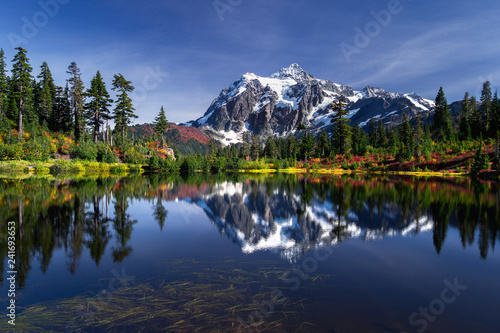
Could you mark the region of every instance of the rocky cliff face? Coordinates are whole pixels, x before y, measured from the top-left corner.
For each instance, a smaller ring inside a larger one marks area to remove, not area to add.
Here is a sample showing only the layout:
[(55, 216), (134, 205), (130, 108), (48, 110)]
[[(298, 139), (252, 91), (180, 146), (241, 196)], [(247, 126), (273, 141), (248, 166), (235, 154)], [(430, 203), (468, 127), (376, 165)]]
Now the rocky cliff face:
[(419, 113), (427, 114), (434, 108), (434, 103), (413, 93), (408, 94), (392, 93), (382, 89), (368, 86), (359, 92), (350, 87), (334, 83), (328, 80), (320, 80), (305, 71), (297, 64), (293, 64), (289, 67), (282, 69), (268, 77), (263, 77), (250, 73), (245, 74), (227, 89), (223, 89), (202, 117), (187, 124), (196, 127), (201, 127), (218, 133), (224, 144), (240, 142), (243, 133), (250, 132), (261, 136), (276, 135), (287, 135), (294, 132), (299, 123), (306, 125), (312, 133), (318, 133), (324, 129), (330, 131), (331, 103), (342, 96), (348, 100), (348, 108), (351, 125), (359, 124), (364, 128), (372, 119), (382, 121), (386, 127), (400, 124), (404, 113), (411, 119)]

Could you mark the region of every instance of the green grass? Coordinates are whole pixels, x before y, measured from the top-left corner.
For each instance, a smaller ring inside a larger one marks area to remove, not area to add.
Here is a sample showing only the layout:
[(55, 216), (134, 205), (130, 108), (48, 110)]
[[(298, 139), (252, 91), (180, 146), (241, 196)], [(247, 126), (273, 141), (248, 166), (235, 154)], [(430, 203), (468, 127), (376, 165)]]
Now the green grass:
[(10, 161), (0, 162), (0, 174), (10, 177), (18, 178), (33, 175), (39, 176), (42, 175), (51, 175), (56, 177), (65, 176), (76, 176), (85, 174), (90, 176), (95, 175), (101, 176), (110, 174), (115, 175), (125, 175), (129, 173), (142, 173), (144, 171), (140, 165), (136, 165), (117, 163), (112, 164), (75, 160), (64, 160), (60, 159), (46, 162), (37, 162), (33, 163), (26, 161)]

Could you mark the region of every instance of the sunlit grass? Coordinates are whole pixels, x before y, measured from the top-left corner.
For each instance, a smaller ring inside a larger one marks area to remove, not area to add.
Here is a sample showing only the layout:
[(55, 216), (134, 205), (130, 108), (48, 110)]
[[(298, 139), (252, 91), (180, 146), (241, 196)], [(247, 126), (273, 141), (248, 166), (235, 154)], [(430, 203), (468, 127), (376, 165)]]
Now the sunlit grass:
[(79, 178), (85, 176), (92, 176), (96, 174), (100, 176), (121, 175), (125, 176), (131, 173), (143, 173), (144, 171), (140, 165), (136, 165), (117, 163), (110, 164), (106, 163), (84, 161), (74, 160), (68, 161), (60, 159), (61, 160), (53, 160), (45, 162), (11, 161), (0, 162), (0, 175), (11, 178), (22, 179), (32, 176), (43, 176), (50, 175), (57, 178), (64, 177)]

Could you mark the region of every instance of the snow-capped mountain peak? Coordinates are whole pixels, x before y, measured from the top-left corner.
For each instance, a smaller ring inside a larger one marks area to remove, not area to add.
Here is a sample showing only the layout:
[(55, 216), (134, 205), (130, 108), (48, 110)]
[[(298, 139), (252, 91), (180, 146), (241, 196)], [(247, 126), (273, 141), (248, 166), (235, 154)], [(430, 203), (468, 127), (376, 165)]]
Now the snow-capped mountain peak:
[(283, 68), (277, 72), (273, 73), (270, 77), (272, 78), (283, 79), (291, 78), (298, 82), (315, 80), (314, 76), (313, 76), (302, 69), (297, 63), (293, 63), (287, 68)]
[(249, 73), (245, 74), (226, 89), (223, 89), (202, 117), (189, 123), (196, 127), (203, 127), (209, 130), (225, 144), (241, 142), (245, 133), (249, 132), (264, 137), (270, 135), (287, 135), (294, 133), (299, 122), (305, 124), (311, 133), (319, 133), (324, 129), (328, 132), (332, 131), (329, 117), (332, 112), (329, 105), (341, 96), (348, 100), (349, 117), (352, 125), (366, 126), (373, 119), (381, 120), (385, 126), (395, 126), (402, 122), (404, 112), (409, 119), (418, 114), (429, 113), (434, 106), (434, 102), (422, 98), (414, 93), (404, 94), (389, 92), (383, 89), (368, 86), (360, 91), (356, 91), (350, 87), (338, 84), (328, 80), (318, 80), (295, 63), (267, 77)]

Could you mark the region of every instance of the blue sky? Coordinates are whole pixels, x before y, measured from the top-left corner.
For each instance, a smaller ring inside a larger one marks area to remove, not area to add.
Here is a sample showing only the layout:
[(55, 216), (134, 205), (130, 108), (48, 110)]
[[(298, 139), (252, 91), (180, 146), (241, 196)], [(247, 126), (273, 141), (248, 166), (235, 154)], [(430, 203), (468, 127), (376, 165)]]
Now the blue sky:
[(395, 0), (386, 1), (346, 0), (285, 1), (281, 0), (145, 0), (141, 1), (117, 0), (26, 0), (20, 1), (4, 0), (0, 17), (0, 48), (4, 49), (9, 67), (17, 46), (25, 48), (36, 76), (42, 62), (46, 60), (58, 85), (65, 85), (67, 67), (74, 60), (81, 68), (86, 87), (99, 69), (110, 91), (113, 74), (121, 73), (135, 85), (134, 103), (138, 116), (137, 123), (151, 122), (163, 104), (169, 121), (182, 122), (201, 117), (218, 93), (247, 72), (267, 76), (295, 62), (315, 77), (353, 86), (357, 90), (369, 85), (403, 93), (413, 91), (426, 98), (433, 99), (442, 85), (449, 102), (461, 99), (466, 91), (479, 98), (483, 81), (490, 80), (494, 89), (500, 86), (500, 3), (496, 0), (467, 1)]

